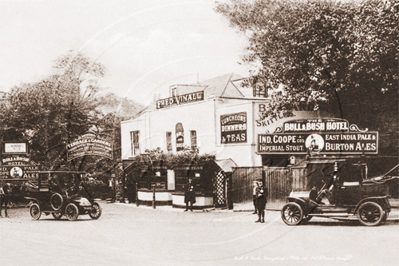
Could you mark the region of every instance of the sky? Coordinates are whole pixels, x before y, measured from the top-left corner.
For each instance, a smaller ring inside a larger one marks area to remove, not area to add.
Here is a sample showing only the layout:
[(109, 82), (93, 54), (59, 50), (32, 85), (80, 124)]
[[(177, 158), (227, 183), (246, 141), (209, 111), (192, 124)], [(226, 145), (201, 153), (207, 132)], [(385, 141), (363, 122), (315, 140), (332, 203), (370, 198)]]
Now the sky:
[(233, 28), (229, 27), (229, 21), (214, 11), (215, 0), (61, 0), (0, 0), (0, 91), (8, 91), (13, 86), (23, 83), (34, 82), (49, 75), (55, 59), (71, 50), (81, 52), (92, 60), (104, 64), (106, 71), (105, 76), (100, 81), (103, 93), (112, 92), (121, 97), (127, 97), (142, 103), (149, 103), (156, 94), (167, 98), (169, 86), (176, 84), (191, 84), (233, 72), (244, 77), (248, 75), (248, 66), (239, 63), (245, 50), (246, 42), (245, 38)]

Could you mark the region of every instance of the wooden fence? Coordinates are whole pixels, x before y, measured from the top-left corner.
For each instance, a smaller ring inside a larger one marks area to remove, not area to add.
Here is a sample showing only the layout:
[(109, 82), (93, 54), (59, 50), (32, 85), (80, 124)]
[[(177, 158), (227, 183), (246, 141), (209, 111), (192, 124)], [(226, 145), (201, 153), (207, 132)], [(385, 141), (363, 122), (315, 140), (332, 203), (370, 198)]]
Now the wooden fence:
[(262, 177), (263, 167), (238, 167), (234, 169), (232, 179), (232, 185), (233, 203), (245, 204), (249, 204), (253, 202), (253, 182)]
[[(232, 180), (232, 196), (234, 204), (248, 205), (249, 208), (253, 206), (251, 204), (253, 201), (253, 182), (261, 177), (264, 181), (265, 185), (268, 189), (269, 194), (268, 198), (267, 209), (281, 209), (283, 205), (287, 202), (287, 197), (293, 189), (293, 177), (292, 173), (297, 171), (293, 171), (289, 168), (280, 168), (270, 167), (266, 168), (260, 167), (238, 167), (234, 169)], [(300, 172), (296, 174), (300, 177)]]

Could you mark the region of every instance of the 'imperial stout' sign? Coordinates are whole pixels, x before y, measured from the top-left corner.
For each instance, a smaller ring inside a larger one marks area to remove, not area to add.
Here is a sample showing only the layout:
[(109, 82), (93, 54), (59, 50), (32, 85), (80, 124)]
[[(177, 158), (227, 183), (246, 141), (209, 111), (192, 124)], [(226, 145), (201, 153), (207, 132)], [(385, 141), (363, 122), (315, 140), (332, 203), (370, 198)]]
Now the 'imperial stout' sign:
[(246, 112), (242, 112), (238, 113), (226, 115), (222, 115), (220, 119), (221, 123), (221, 144), (242, 143), (247, 143), (247, 116)]
[(258, 134), (258, 153), (264, 154), (268, 153), (275, 154), (304, 154), (308, 153), (325, 154), (378, 154), (378, 132), (360, 131), (356, 125), (350, 125), (346, 120), (340, 119), (317, 119), (313, 120), (300, 120), (285, 122), (282, 129), (275, 130), (282, 133), (266, 134)]
[(163, 99), (157, 100), (156, 104), (156, 108), (159, 109), (166, 107), (168, 107), (174, 105), (178, 105), (199, 101), (204, 100), (204, 92), (202, 91), (198, 91), (200, 92), (195, 92), (187, 94), (175, 96)]

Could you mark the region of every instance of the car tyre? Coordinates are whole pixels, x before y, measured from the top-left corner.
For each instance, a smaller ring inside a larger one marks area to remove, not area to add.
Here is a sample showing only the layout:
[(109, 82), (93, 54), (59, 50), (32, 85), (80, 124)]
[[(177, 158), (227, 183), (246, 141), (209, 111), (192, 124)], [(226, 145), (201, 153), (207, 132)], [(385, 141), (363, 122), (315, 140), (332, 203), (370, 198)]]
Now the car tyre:
[(33, 203), (30, 207), (30, 214), (33, 220), (38, 220), (41, 216), (41, 211), (40, 207), (37, 203)]
[(62, 215), (62, 213), (52, 213), (52, 216), (55, 217), (53, 218), (57, 220), (61, 219)]
[(54, 193), (51, 197), (50, 199), (50, 203), (53, 210), (57, 211), (61, 209), (63, 202), (63, 197), (58, 193)]
[(75, 204), (71, 203), (67, 205), (65, 209), (65, 215), (67, 216), (68, 220), (73, 221), (77, 220), (79, 213), (78, 207)]
[(101, 214), (102, 214), (102, 210), (99, 204), (97, 203), (93, 203), (93, 205), (92, 209), (89, 214), (89, 215), (92, 219), (96, 219), (100, 218)]
[(358, 220), (364, 225), (367, 226), (376, 226), (380, 224), (384, 219), (385, 213), (382, 208), (378, 203), (369, 201), (362, 204), (361, 205), (358, 210), (357, 213)]
[(303, 219), (303, 211), (300, 205), (296, 203), (292, 202), (290, 202), (284, 206), (281, 212), (281, 215), (283, 222), (290, 226), (298, 225)]

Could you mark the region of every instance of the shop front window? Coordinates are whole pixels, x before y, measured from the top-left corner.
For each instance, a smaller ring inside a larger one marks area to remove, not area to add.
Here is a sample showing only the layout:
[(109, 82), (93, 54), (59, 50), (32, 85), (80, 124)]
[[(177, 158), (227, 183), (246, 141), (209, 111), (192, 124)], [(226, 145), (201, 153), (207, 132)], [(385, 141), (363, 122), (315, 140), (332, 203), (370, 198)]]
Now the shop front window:
[(172, 152), (172, 132), (166, 132), (166, 146), (168, 147), (166, 147), (168, 152)]
[(140, 153), (139, 146), (139, 131), (132, 131), (131, 133), (130, 131), (131, 143), (131, 155), (134, 156), (139, 154)]
[(190, 131), (191, 144), (191, 148), (194, 152), (197, 148), (197, 135), (196, 131)]

